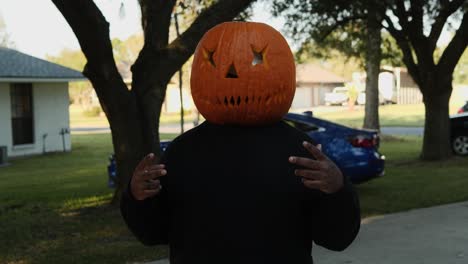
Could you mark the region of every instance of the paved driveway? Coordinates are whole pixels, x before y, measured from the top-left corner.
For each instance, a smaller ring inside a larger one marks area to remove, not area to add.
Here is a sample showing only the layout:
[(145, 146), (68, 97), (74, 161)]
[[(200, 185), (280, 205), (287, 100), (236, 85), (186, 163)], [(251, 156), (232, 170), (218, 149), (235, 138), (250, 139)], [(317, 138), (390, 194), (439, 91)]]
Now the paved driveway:
[[(317, 246), (314, 247), (314, 263), (319, 264), (468, 264), (468, 202), (459, 203), (428, 208), (364, 219), (359, 235), (353, 244), (343, 252), (333, 252)], [(151, 262), (151, 264), (169, 264), (167, 260)]]
[(343, 252), (333, 252), (317, 247), (314, 253), (315, 264), (416, 264), (468, 264), (468, 202), (454, 204), (434, 207), (393, 214), (364, 220), (361, 230), (355, 242)]

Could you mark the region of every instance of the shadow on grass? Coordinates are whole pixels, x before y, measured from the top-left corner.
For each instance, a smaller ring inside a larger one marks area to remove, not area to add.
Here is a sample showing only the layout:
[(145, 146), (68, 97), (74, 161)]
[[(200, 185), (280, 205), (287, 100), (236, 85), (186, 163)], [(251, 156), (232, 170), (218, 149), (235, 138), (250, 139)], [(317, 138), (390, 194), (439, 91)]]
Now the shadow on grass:
[(0, 209), (0, 220), (2, 224), (0, 231), (0, 263), (128, 263), (149, 261), (165, 257), (168, 251), (166, 246), (146, 247), (139, 243), (128, 230), (122, 218), (118, 209), (105, 203), (77, 208), (62, 208), (45, 204), (17, 204), (13, 203), (6, 206), (2, 205)]

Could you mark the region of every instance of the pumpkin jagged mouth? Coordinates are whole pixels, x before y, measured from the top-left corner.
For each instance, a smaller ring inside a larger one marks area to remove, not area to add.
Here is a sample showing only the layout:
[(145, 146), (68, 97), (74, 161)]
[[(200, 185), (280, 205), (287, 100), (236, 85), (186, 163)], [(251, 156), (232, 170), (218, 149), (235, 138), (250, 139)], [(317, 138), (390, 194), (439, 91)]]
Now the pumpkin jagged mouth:
[(217, 104), (219, 105), (223, 105), (227, 107), (234, 107), (239, 106), (242, 104), (255, 104), (255, 103), (259, 104), (264, 102), (264, 103), (268, 105), (269, 104), (273, 101), (284, 100), (286, 96), (282, 94), (277, 94), (275, 95), (268, 95), (264, 97), (260, 96), (256, 97), (252, 96), (253, 97), (246, 96), (245, 98), (241, 98), (241, 96), (236, 96), (238, 97), (232, 96), (224, 96), (223, 100), (220, 100), (220, 98), (217, 98)]

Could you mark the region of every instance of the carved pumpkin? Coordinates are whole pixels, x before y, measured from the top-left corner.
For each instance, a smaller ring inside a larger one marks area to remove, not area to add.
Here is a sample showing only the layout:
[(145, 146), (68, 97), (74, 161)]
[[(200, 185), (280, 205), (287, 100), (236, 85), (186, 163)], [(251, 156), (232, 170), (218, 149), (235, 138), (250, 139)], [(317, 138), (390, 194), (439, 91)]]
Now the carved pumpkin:
[(200, 112), (208, 121), (218, 124), (257, 125), (272, 123), (280, 120), (287, 112), (291, 105), (295, 90), (295, 65), (292, 53), (286, 41), (278, 31), (264, 23), (244, 22), (227, 22), (216, 26), (207, 32), (200, 41), (195, 52), (191, 76), (191, 90), (194, 102)]

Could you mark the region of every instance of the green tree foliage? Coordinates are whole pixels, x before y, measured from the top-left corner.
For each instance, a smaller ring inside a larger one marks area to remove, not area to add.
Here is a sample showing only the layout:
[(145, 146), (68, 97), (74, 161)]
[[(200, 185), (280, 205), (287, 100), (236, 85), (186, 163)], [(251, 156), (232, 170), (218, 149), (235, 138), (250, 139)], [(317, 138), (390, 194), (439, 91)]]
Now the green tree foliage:
[[(339, 60), (343, 62), (348, 66), (351, 66), (353, 71), (361, 71), (365, 69), (365, 44), (363, 40), (366, 34), (357, 32), (354, 34), (355, 40), (348, 38), (352, 34), (345, 32), (334, 32), (321, 41), (316, 41), (312, 39), (302, 42), (296, 54), (296, 60), (300, 63), (319, 60), (325, 63), (331, 60), (333, 65), (335, 60)], [(382, 65), (386, 65), (398, 67), (404, 66), (402, 59), (402, 53), (395, 41), (388, 32), (383, 31), (382, 34)], [(342, 76), (348, 78), (352, 75), (347, 70), (345, 73), (341, 73)], [(352, 65), (347, 65), (346, 62), (351, 62)], [(356, 63), (358, 67), (355, 67)]]
[(306, 1), (292, 0), (279, 0), (274, 2), (273, 9), (275, 15), (282, 15), (286, 17), (286, 26), (288, 35), (300, 43), (299, 56), (306, 54), (313, 57), (322, 57), (326, 59), (333, 51), (337, 51), (349, 58), (355, 58), (367, 72), (366, 86), (366, 112), (363, 126), (367, 128), (379, 129), (378, 106), (378, 79), (381, 59), (385, 64), (400, 65), (401, 54), (396, 47), (395, 43), (388, 35), (384, 35), (382, 40), (380, 21), (384, 11), (384, 6), (381, 1), (371, 0), (345, 1), (336, 0), (328, 1), (310, 0)]
[[(426, 116), (424, 142), (421, 157), (426, 160), (442, 159), (450, 156), (450, 128), (448, 114), (448, 103), (452, 90), (453, 72), (468, 43), (468, 2), (464, 0), (385, 0), (381, 1), (367, 0), (346, 1), (342, 0), (327, 1), (311, 0), (277, 0), (275, 7), (275, 13), (286, 15), (291, 35), (304, 42), (310, 39), (315, 40), (324, 40), (329, 36), (338, 41), (327, 43), (326, 47), (344, 46), (350, 54), (360, 49), (359, 42), (360, 34), (365, 31), (362, 22), (365, 16), (373, 13), (368, 10), (382, 10), (377, 13), (383, 27), (390, 34), (401, 51), (402, 59), (410, 74), (421, 90), (426, 108)], [(451, 41), (438, 57), (436, 47), (442, 31), (446, 26), (455, 33)]]
[[(276, 0), (273, 6), (273, 14), (277, 16), (282, 16), (286, 18), (285, 29), (288, 36), (298, 42), (300, 47), (297, 54), (301, 57), (305, 56), (312, 57), (327, 58), (334, 50), (338, 51), (347, 57), (356, 57), (364, 69), (365, 54), (366, 52), (366, 44), (365, 40), (367, 32), (367, 28), (365, 22), (368, 4), (376, 4), (372, 1), (365, 0), (351, 1), (347, 1), (337, 0), (331, 1), (309, 0), (305, 1), (295, 0)], [(402, 54), (393, 38), (386, 32), (382, 32), (382, 58), (384, 64), (397, 66), (402, 65)]]
[[(63, 49), (59, 54), (55, 56), (51, 55), (46, 55), (46, 60), (65, 66), (78, 71), (81, 71), (86, 63), (86, 59), (81, 50)], [(71, 104), (77, 104), (82, 106), (86, 108), (91, 104), (91, 99), (92, 87), (89, 81), (82, 81), (78, 82), (71, 82), (69, 85), (69, 96)]]

